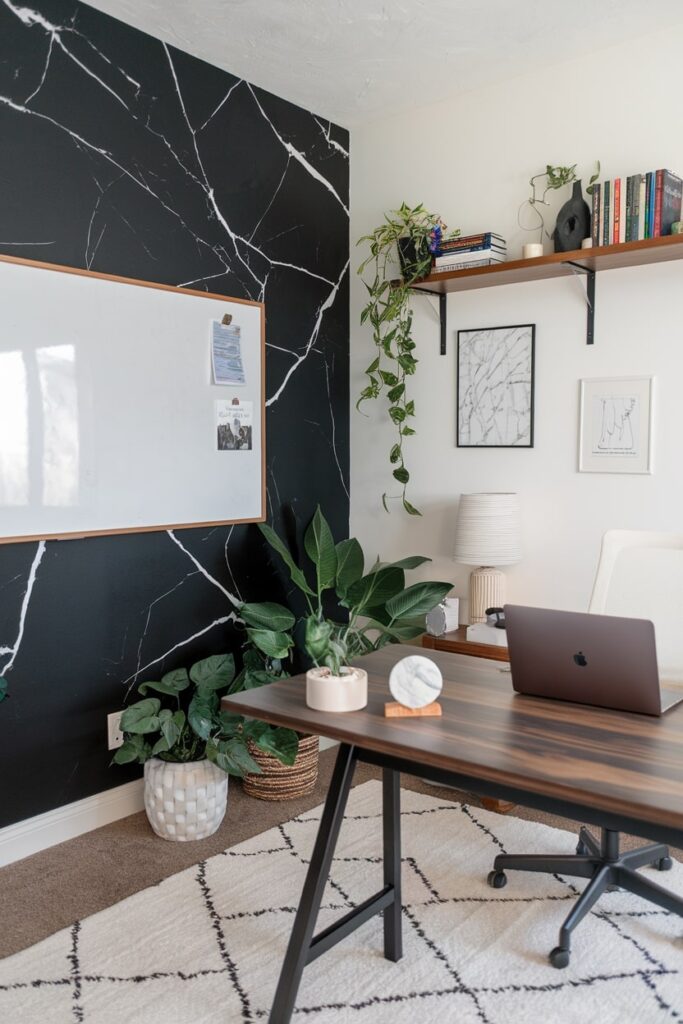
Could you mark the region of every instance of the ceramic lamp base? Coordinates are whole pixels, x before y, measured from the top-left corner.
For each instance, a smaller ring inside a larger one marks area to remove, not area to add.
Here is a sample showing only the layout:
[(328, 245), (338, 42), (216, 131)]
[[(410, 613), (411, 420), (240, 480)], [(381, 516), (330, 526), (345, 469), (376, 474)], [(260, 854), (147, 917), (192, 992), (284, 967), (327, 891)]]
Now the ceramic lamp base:
[(469, 620), (471, 624), (486, 622), (486, 609), (492, 607), (502, 607), (504, 603), (504, 585), (505, 577), (503, 572), (495, 568), (489, 567), (480, 567), (473, 571), (470, 576), (469, 599)]

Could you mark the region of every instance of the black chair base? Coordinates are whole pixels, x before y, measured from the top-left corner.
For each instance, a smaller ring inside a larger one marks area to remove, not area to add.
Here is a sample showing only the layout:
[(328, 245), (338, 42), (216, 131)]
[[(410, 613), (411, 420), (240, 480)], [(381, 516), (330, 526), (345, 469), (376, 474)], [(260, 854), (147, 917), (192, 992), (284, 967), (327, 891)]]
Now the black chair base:
[(571, 934), (605, 891), (621, 888), (635, 894), (667, 911), (683, 916), (683, 899), (669, 892), (654, 882), (638, 874), (636, 869), (649, 864), (662, 872), (673, 867), (668, 848), (661, 844), (654, 844), (619, 854), (619, 832), (602, 828), (599, 842), (586, 827), (581, 827), (576, 854), (562, 856), (501, 854), (495, 858), (493, 870), (488, 874), (488, 884), (495, 888), (502, 888), (507, 884), (506, 869), (558, 874), (586, 878), (590, 881), (560, 928), (558, 945), (549, 954), (550, 963), (558, 969), (568, 966), (570, 956)]

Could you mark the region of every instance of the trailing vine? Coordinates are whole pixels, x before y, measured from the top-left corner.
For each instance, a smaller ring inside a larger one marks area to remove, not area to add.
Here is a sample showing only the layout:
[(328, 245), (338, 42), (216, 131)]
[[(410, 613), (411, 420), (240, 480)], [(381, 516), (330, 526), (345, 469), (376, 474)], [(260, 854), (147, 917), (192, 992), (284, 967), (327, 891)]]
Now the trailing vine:
[[(375, 357), (365, 371), (367, 382), (361, 393), (356, 406), (359, 411), (363, 402), (386, 396), (389, 416), (396, 428), (397, 436), (389, 454), (393, 477), (403, 487), (400, 495), (382, 495), (383, 507), (389, 512), (387, 501), (400, 498), (405, 511), (412, 515), (421, 515), (420, 511), (408, 501), (406, 495), (410, 474), (405, 463), (403, 445), (405, 438), (416, 434), (409, 421), (415, 416), (415, 402), (408, 397), (406, 379), (414, 374), (418, 363), (414, 355), (415, 343), (412, 338), (411, 286), (430, 272), (432, 255), (445, 228), (439, 217), (427, 211), (421, 203), (413, 209), (403, 202), (399, 209), (385, 216), (384, 223), (371, 233), (360, 238), (357, 244), (369, 243), (370, 253), (357, 270), (361, 277), (368, 267), (372, 267), (372, 281), (362, 280), (368, 292), (368, 301), (361, 313), (360, 322), (370, 324), (376, 349)], [(394, 280), (397, 260), (401, 265), (402, 277)]]

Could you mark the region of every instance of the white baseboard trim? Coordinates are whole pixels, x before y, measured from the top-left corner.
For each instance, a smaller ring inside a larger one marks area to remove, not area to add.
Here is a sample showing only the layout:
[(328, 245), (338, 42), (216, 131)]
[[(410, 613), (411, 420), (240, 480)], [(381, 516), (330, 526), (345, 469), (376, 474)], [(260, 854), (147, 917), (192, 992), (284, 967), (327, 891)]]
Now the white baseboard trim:
[(0, 830), (0, 867), (4, 866), (97, 828), (142, 810), (144, 806), (143, 793), (143, 780), (139, 779), (55, 809), (6, 827)]

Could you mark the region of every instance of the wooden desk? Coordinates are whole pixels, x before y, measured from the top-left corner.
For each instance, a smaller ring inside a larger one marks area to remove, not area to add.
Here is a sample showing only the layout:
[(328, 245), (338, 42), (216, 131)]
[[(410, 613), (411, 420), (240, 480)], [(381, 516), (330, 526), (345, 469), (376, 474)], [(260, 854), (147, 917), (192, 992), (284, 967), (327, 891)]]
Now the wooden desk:
[[(595, 825), (644, 836), (660, 842), (683, 846), (683, 705), (659, 719), (514, 694), (507, 672), (435, 650), (432, 655), (443, 673), (442, 718), (384, 719), (388, 672), (398, 660), (421, 649), (395, 644), (358, 660), (369, 674), (369, 700), (365, 710), (343, 714), (318, 712), (306, 707), (303, 675), (222, 699), (223, 708), (277, 724), (342, 741), (270, 1017), (270, 1024), (288, 1024), (304, 967), (377, 913), (384, 911), (384, 955), (393, 961), (401, 958), (399, 772), (406, 772), (483, 795), (497, 797)], [(376, 894), (314, 937), (314, 927), (358, 760), (383, 768), (384, 887)]]

